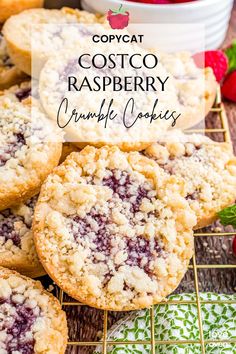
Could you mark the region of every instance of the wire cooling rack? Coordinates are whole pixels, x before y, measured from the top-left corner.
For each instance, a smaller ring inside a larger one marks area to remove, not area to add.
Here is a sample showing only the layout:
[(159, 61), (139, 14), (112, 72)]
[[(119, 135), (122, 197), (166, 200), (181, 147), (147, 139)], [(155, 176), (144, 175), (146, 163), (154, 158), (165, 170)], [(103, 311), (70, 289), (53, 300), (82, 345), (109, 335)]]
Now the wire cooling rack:
[[(201, 304), (219, 304), (221, 301), (201, 301), (199, 293), (199, 282), (198, 271), (201, 269), (236, 269), (236, 264), (199, 264), (197, 261), (196, 239), (199, 237), (228, 237), (233, 236), (236, 232), (195, 232), (194, 236), (195, 240), (195, 249), (191, 265), (188, 267), (193, 271), (194, 279), (194, 289), (196, 296), (196, 301), (164, 301), (158, 305), (164, 305), (169, 304), (173, 305), (184, 304), (194, 304), (197, 306), (199, 333), (199, 339), (193, 340), (170, 340), (166, 341), (162, 340), (155, 340), (154, 307), (150, 307), (150, 326), (151, 332), (150, 341), (114, 341), (108, 340), (108, 319), (110, 315), (110, 311), (103, 311), (103, 331), (101, 340), (93, 341), (68, 341), (68, 352), (80, 353), (80, 348), (84, 347), (91, 348), (91, 353), (98, 346), (102, 347), (102, 353), (107, 354), (108, 346), (125, 345), (136, 345), (134, 344), (149, 346), (150, 348), (150, 354), (155, 354), (155, 345), (179, 345), (200, 344), (201, 348), (201, 354), (206, 354), (205, 345), (210, 344), (219, 343), (223, 344), (228, 343), (235, 343), (236, 347), (236, 339), (226, 339), (222, 340), (214, 339), (205, 339), (203, 332), (203, 325), (201, 311)], [(201, 133), (210, 134), (221, 133), (223, 136), (223, 141), (230, 143), (232, 147), (232, 143), (227, 118), (221, 98), (220, 89), (218, 88), (216, 100), (214, 107), (210, 111), (218, 115), (220, 122), (220, 128), (204, 129), (200, 129), (188, 130), (189, 133)], [(60, 289), (58, 289), (58, 297), (60, 302), (64, 309), (71, 306), (87, 306), (81, 303), (66, 301), (64, 292)], [(223, 303), (236, 304), (236, 301), (230, 300)], [(78, 321), (80, 321), (79, 316), (78, 317)]]

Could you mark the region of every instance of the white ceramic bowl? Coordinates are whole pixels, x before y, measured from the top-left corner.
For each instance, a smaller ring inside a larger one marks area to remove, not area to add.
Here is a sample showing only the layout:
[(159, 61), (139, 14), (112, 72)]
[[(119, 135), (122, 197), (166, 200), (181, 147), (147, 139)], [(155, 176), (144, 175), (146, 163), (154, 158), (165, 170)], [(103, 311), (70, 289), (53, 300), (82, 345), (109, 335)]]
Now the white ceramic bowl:
[(114, 9), (119, 7), (121, 3), (130, 13), (130, 17), (131, 23), (156, 23), (160, 24), (171, 23), (200, 23), (205, 25), (205, 45), (206, 49), (216, 49), (221, 45), (225, 37), (227, 30), (231, 12), (234, 0), (199, 0), (187, 3), (166, 5), (146, 4), (132, 2), (119, 0), (82, 0), (82, 5), (85, 10), (105, 14), (110, 8)]

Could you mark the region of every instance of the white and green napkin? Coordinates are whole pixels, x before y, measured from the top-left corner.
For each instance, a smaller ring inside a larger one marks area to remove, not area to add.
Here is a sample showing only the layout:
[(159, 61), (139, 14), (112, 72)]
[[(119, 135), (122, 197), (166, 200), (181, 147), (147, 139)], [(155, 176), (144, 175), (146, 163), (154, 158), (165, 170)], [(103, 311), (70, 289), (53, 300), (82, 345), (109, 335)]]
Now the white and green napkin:
[[(163, 305), (156, 305), (154, 310), (155, 324), (155, 340), (162, 340), (166, 341), (173, 340), (199, 340), (198, 312), (196, 304), (179, 304), (177, 305), (165, 304)], [(210, 293), (201, 293), (199, 298), (203, 301), (220, 301), (220, 304), (201, 304), (204, 339), (229, 340), (236, 339), (236, 295), (226, 295)], [(115, 341), (150, 341), (151, 334), (150, 321), (150, 310), (143, 310), (131, 313), (112, 327), (108, 333), (108, 340)], [(156, 345), (155, 350), (155, 354), (201, 354), (201, 344), (189, 344), (185, 345), (181, 344), (169, 345)], [(108, 346), (107, 354), (151, 354), (151, 346), (136, 344), (134, 345), (124, 345)], [(205, 345), (206, 354), (236, 354), (236, 343), (210, 343)], [(172, 301), (196, 301), (196, 294), (182, 294), (180, 295), (173, 295), (168, 298)], [(101, 353), (102, 349), (99, 346), (94, 353)], [(227, 303), (227, 301), (235, 301), (235, 303)]]

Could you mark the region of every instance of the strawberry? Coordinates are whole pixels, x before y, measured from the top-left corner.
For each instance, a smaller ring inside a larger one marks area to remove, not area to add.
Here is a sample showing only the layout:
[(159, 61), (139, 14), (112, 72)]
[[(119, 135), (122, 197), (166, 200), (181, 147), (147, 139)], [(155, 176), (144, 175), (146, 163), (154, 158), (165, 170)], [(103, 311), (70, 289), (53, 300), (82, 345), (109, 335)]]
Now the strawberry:
[[(201, 52), (194, 55), (193, 58), (197, 66), (201, 68), (206, 67), (211, 67), (213, 71), (217, 81), (220, 82), (224, 77), (227, 72), (228, 68), (228, 59), (224, 52), (220, 50), (213, 50), (211, 51)], [(203, 60), (203, 55), (204, 57), (204, 63)]]
[(221, 90), (224, 97), (234, 102), (236, 102), (236, 70), (235, 70), (227, 76), (223, 83)]
[(107, 18), (112, 29), (123, 29), (128, 26), (129, 20), (129, 12), (125, 11), (127, 10), (122, 9), (122, 4), (119, 9), (115, 11), (111, 10), (108, 11)]
[(233, 253), (236, 257), (236, 235), (233, 240), (232, 249), (233, 249)]

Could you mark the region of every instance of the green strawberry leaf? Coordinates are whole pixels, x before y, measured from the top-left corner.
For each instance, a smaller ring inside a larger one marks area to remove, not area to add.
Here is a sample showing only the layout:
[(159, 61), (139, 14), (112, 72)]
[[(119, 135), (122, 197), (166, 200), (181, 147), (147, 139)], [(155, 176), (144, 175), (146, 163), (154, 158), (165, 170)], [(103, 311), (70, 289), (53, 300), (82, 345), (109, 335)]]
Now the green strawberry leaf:
[(225, 49), (225, 53), (228, 58), (229, 64), (229, 69), (228, 71), (229, 73), (235, 70), (236, 70), (236, 39), (231, 43), (233, 44), (229, 47)]
[(117, 14), (127, 15), (127, 10), (123, 8), (123, 7), (122, 3), (119, 8), (120, 9), (114, 10), (110, 10), (112, 11), (112, 15), (119, 15)]
[(218, 215), (220, 219), (221, 224), (225, 226), (228, 225), (232, 225), (235, 229), (236, 227), (236, 203), (235, 205), (228, 207), (219, 212)]

